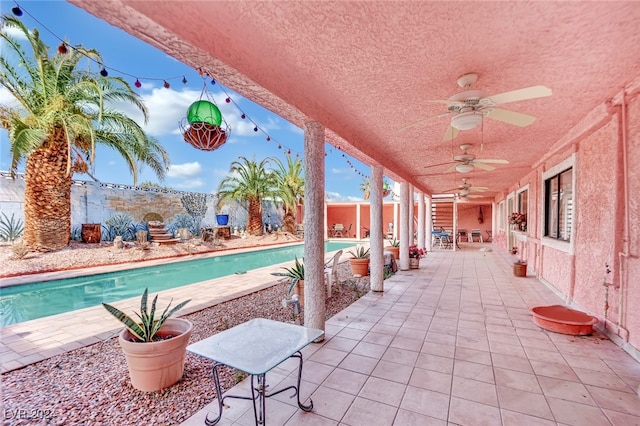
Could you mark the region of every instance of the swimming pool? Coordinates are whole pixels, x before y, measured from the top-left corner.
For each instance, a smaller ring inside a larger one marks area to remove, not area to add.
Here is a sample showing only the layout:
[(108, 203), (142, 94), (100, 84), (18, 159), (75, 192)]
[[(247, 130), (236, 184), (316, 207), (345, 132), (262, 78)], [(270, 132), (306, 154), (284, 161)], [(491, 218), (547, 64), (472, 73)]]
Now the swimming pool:
[[(223, 255), (202, 259), (190, 260), (159, 265), (79, 277), (0, 288), (0, 327), (29, 320), (98, 305), (141, 295), (144, 289), (148, 287), (150, 293), (244, 272), (254, 269), (284, 262), (303, 257), (304, 243), (299, 245), (267, 249), (244, 253)], [(325, 253), (354, 246), (354, 242), (325, 242)]]

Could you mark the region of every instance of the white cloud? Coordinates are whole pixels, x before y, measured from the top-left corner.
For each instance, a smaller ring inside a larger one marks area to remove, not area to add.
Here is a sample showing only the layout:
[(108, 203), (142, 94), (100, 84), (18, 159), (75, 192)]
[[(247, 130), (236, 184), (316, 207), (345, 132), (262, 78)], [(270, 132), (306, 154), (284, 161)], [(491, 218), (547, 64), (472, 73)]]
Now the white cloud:
[(205, 182), (203, 180), (199, 179), (195, 179), (191, 180), (188, 180), (181, 183), (175, 184), (171, 186), (177, 188), (175, 189), (188, 190), (192, 190), (204, 187), (205, 186)]
[(343, 195), (340, 193), (336, 192), (326, 191), (325, 194), (325, 199), (328, 201), (363, 201), (363, 197), (349, 196)]
[(199, 162), (191, 162), (193, 163), (175, 164), (171, 165), (169, 170), (167, 173), (167, 177), (178, 178), (189, 178), (200, 175), (202, 172), (202, 167)]
[(11, 108), (15, 108), (19, 106), (20, 105), (16, 98), (9, 92), (9, 90), (4, 87), (0, 87), (0, 105), (3, 105)]
[(12, 37), (21, 41), (27, 40), (27, 38), (23, 32), (19, 29), (14, 27), (6, 26), (4, 27), (3, 28), (3, 32)]

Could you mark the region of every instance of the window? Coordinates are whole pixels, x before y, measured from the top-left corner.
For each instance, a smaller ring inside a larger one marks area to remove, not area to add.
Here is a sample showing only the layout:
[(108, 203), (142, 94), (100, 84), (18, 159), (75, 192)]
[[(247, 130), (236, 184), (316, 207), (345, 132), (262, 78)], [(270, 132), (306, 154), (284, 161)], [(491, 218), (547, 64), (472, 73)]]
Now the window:
[(553, 238), (559, 240), (570, 241), (571, 239), (573, 208), (573, 173), (571, 167), (545, 180), (545, 237)]
[(526, 223), (527, 225), (528, 211), (528, 185), (518, 191), (516, 194), (516, 212), (521, 213), (524, 217), (524, 223), (521, 228), (522, 231), (527, 229)]

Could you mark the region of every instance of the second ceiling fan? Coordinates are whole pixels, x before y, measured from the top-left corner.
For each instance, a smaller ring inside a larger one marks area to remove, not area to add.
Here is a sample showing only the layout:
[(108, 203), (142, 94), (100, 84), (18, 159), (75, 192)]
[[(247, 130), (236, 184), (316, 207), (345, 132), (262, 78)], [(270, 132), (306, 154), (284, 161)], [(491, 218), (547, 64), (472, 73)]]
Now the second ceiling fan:
[(464, 144), (459, 146), (463, 152), (462, 154), (454, 155), (453, 160), (449, 162), (430, 165), (426, 166), (427, 168), (450, 164), (452, 165), (446, 172), (455, 171), (462, 173), (467, 173), (473, 171), (476, 167), (480, 169), (488, 171), (495, 170), (495, 167), (488, 164), (508, 164), (509, 162), (504, 159), (477, 159), (475, 155), (467, 152), (474, 145), (468, 144)]

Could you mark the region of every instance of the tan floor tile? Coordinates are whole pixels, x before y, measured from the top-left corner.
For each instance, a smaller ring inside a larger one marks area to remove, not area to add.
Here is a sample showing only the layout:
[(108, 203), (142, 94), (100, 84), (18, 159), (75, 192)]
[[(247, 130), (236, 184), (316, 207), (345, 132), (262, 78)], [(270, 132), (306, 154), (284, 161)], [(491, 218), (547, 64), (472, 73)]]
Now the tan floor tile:
[(541, 350), (529, 347), (526, 347), (525, 350), (527, 358), (532, 361), (542, 361), (548, 363), (566, 365), (567, 363), (564, 358), (559, 352), (555, 351), (549, 351)]
[(449, 407), (449, 396), (441, 393), (409, 386), (406, 390), (404, 397), (399, 408), (443, 420), (447, 420)]
[(528, 359), (495, 353), (491, 355), (492, 357), (493, 366), (496, 367), (528, 373), (533, 374), (534, 371)]
[(492, 365), (492, 361), (490, 352), (486, 351), (482, 351), (474, 349), (461, 347), (457, 347), (455, 353), (455, 359), (472, 362), (480, 364), (488, 365)]
[(361, 340), (363, 342), (372, 343), (377, 345), (388, 346), (391, 342), (393, 340), (394, 336), (386, 334), (372, 332), (368, 332)]
[(406, 410), (400, 409), (397, 414), (395, 420), (393, 424), (395, 426), (448, 426), (446, 421), (423, 415), (413, 412)]
[(322, 384), (323, 386), (342, 391), (353, 395), (357, 395), (369, 376), (366, 375), (338, 368), (332, 372)]
[(409, 381), (409, 385), (411, 386), (447, 394), (451, 394), (452, 375), (449, 373), (443, 373), (435, 371), (422, 369), (423, 368), (414, 368)]
[(625, 392), (636, 392), (632, 389), (629, 386), (614, 373), (610, 372), (593, 371), (588, 369), (578, 368), (573, 367), (573, 369), (579, 378), (584, 384)]
[(376, 367), (379, 361), (377, 359), (351, 353), (339, 364), (339, 367), (344, 369), (369, 375)]
[(533, 416), (504, 409), (501, 410), (502, 416), (502, 426), (555, 426), (558, 424), (555, 421)]
[(521, 343), (515, 344), (507, 343), (496, 341), (490, 341), (489, 343), (490, 351), (493, 353), (497, 353), (505, 355), (517, 357), (526, 358), (525, 349), (519, 344)]
[(595, 402), (584, 385), (576, 382), (557, 379), (549, 377), (539, 376), (538, 381), (543, 391), (546, 396), (554, 397), (560, 399), (564, 399), (588, 405), (596, 405)]
[(313, 411), (321, 416), (338, 421), (342, 419), (356, 397), (357, 396), (344, 392), (323, 386), (319, 386), (311, 396), (314, 406)]
[(605, 408), (604, 412), (614, 426), (640, 426), (640, 416), (635, 416), (628, 414), (606, 409)]
[(421, 350), (423, 343), (422, 339), (418, 340), (411, 338), (404, 337), (400, 337), (396, 336), (389, 346), (393, 348), (398, 348), (418, 352)]
[(592, 386), (587, 385), (586, 387), (596, 402), (603, 408), (625, 413), (640, 417), (640, 396), (636, 393), (629, 393)]
[(375, 377), (369, 377), (369, 378), (362, 388), (358, 396), (380, 402), (389, 405), (397, 407), (399, 406), (407, 386), (403, 384)]
[(359, 426), (363, 425), (372, 426), (385, 426), (392, 425), (397, 412), (397, 408), (367, 399), (358, 397), (353, 403), (342, 420), (342, 424), (353, 426)]
[(312, 383), (319, 384), (323, 382), (335, 368), (335, 367), (329, 365), (308, 360), (305, 360), (303, 370), (303, 379)]
[(404, 384), (408, 383), (412, 373), (413, 367), (388, 361), (380, 360), (373, 371), (370, 375)]
[(455, 334), (451, 334), (432, 331), (432, 328), (430, 328), (425, 338), (425, 342), (435, 343), (447, 345), (455, 345), (456, 341), (456, 337)]
[(335, 336), (328, 341), (324, 344), (324, 348), (334, 349), (340, 351), (345, 352), (349, 352), (360, 342), (357, 340), (351, 339)]
[(497, 389), (499, 403), (501, 408), (504, 409), (550, 420), (554, 420), (552, 414), (544, 395), (537, 393), (531, 393), (511, 388), (507, 388), (498, 386)]
[(377, 359), (381, 359), (387, 349), (387, 346), (370, 343), (362, 341), (352, 350), (352, 353), (369, 357)]
[(389, 347), (383, 356), (382, 360), (388, 361), (410, 366), (414, 366), (420, 352), (403, 349)]
[(336, 366), (346, 357), (348, 353), (343, 351), (323, 347), (315, 352), (309, 359), (309, 360), (329, 365)]
[(336, 426), (339, 424), (338, 421), (332, 420), (328, 418), (322, 416), (314, 412), (305, 412), (302, 410), (297, 410), (289, 419), (285, 424), (287, 426)]
[(494, 371), (490, 366), (460, 360), (456, 360), (454, 364), (454, 369), (453, 374), (456, 376), (478, 380), (488, 383), (495, 384)]
[(492, 384), (457, 376), (454, 376), (452, 386), (451, 395), (463, 399), (469, 400), (496, 407), (498, 406), (498, 402), (496, 390), (496, 386)]
[(494, 372), (496, 384), (499, 386), (522, 390), (527, 392), (542, 393), (542, 391), (538, 383), (537, 378), (535, 375), (518, 371), (499, 368), (494, 368)]
[(426, 353), (439, 356), (454, 358), (456, 347), (453, 345), (442, 344), (430, 342), (425, 342), (421, 349), (421, 353)]
[(493, 426), (501, 424), (501, 415), (498, 408), (468, 400), (452, 397), (449, 418), (449, 422), (458, 425), (481, 426)]
[(548, 403), (553, 413), (554, 418), (558, 423), (574, 426), (600, 426), (610, 424), (607, 418), (599, 408), (561, 399), (553, 398), (547, 398)]
[(420, 353), (417, 358), (415, 363), (415, 367), (436, 371), (448, 374), (451, 374), (453, 370), (454, 359), (446, 357), (444, 357), (422, 353)]
[(612, 371), (606, 363), (598, 358), (592, 357), (583, 356), (571, 354), (565, 354), (564, 357), (568, 364), (573, 368), (581, 368), (593, 371), (596, 371), (608, 373), (612, 373)]

